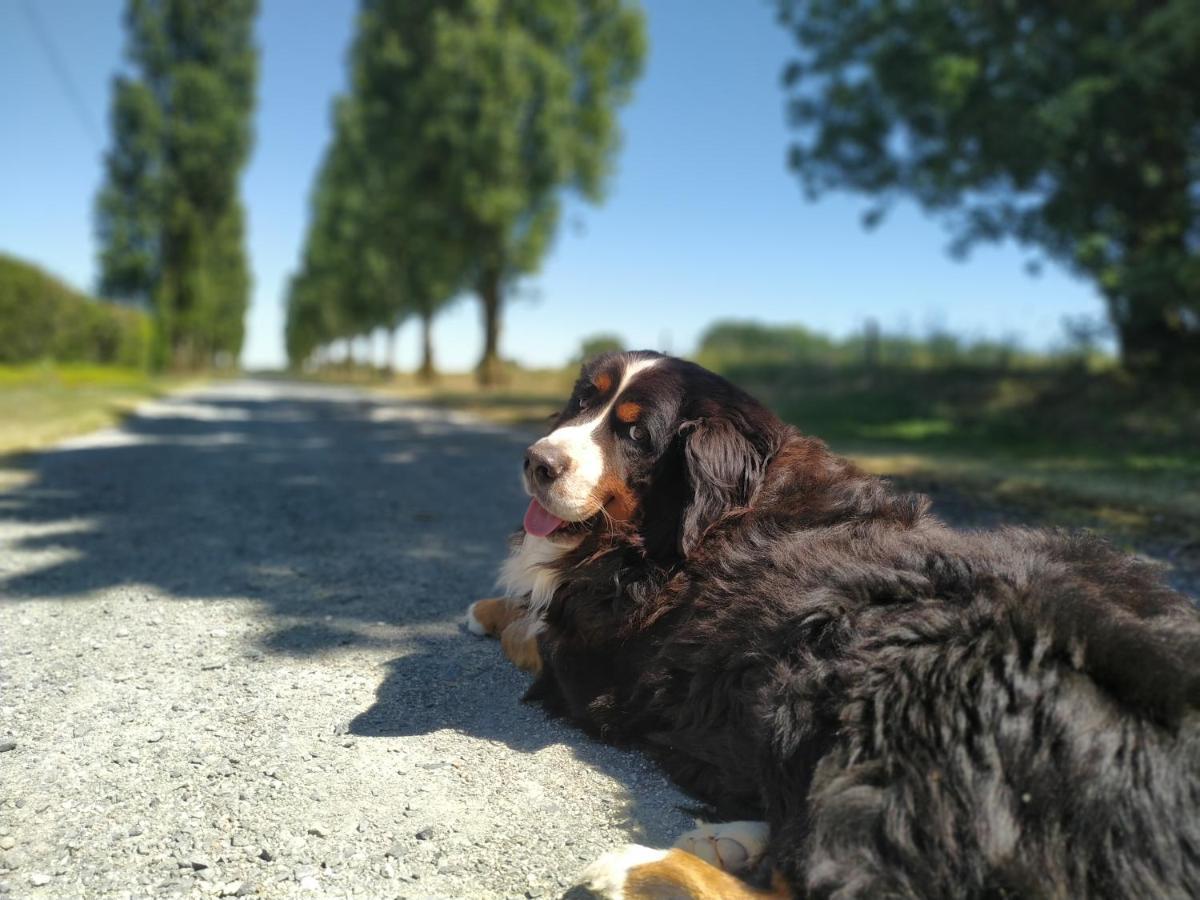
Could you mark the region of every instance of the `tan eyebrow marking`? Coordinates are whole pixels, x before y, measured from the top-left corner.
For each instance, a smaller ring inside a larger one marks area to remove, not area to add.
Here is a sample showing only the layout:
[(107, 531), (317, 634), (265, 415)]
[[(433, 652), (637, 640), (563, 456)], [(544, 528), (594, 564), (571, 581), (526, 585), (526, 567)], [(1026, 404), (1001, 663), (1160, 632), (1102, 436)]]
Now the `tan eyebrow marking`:
[(629, 401), (620, 404), (617, 408), (617, 416), (622, 422), (631, 423), (636, 422), (642, 411), (641, 405), (635, 402)]
[(593, 384), (596, 389), (602, 393), (607, 392), (612, 386), (612, 377), (607, 373), (601, 373), (594, 378)]

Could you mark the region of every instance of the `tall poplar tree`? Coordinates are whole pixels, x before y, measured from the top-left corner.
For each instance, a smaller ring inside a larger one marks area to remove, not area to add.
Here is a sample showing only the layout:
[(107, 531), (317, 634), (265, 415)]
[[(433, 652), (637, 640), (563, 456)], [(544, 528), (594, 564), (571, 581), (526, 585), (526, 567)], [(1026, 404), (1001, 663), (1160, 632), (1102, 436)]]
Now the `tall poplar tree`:
[(129, 0), (125, 16), (129, 72), (115, 79), (112, 112), (113, 145), (105, 160), (106, 177), (97, 202), (97, 230), (100, 243), (100, 293), (149, 305), (154, 310), (160, 362), (181, 370), (234, 362), (241, 351), (251, 278), (246, 254), (244, 212), (239, 193), (239, 179), (250, 152), (258, 57), (252, 34), (258, 0)]
[(536, 270), (557, 228), (562, 190), (573, 188), (592, 201), (600, 201), (618, 140), (615, 110), (629, 98), (646, 50), (641, 9), (624, 0), (364, 0), (354, 55), (354, 90), (362, 105), (365, 147), (374, 160), (403, 160), (379, 186), (384, 195), (400, 202), (418, 193), (430, 214), (418, 234), (439, 236), (437, 246), (453, 247), (467, 268), (467, 279), (481, 301), (485, 340), (478, 371), (482, 383), (494, 383), (502, 376), (499, 343), (505, 291), (514, 279)]
[(358, 108), (352, 97), (339, 97), (333, 106), (334, 136), (319, 170), (310, 201), (310, 221), (302, 254), (301, 269), (292, 282), (288, 296), (287, 343), (292, 364), (301, 365), (317, 347), (339, 339), (352, 339), (381, 327), (392, 332), (409, 313), (402, 305), (402, 290), (395, 264), (396, 255), (377, 231), (379, 193), (374, 189), (375, 167), (363, 150)]
[(310, 221), (299, 271), (288, 289), (286, 339), (291, 364), (300, 366), (322, 345), (384, 328), (389, 333), (388, 356), (391, 360), (394, 331), (408, 318), (418, 318), (422, 327), (420, 377), (427, 381), (435, 376), (432, 331), (433, 319), (454, 297), (462, 283), (462, 261), (445, 230), (443, 218), (421, 179), (397, 178), (391, 169), (408, 165), (405, 160), (368, 155), (362, 141), (360, 108), (354, 97), (340, 97), (334, 107), (334, 136), (318, 174), (310, 204)]
[(628, 99), (646, 49), (640, 9), (625, 0), (363, 0), (351, 55), (351, 87), (314, 194), (312, 217), (303, 263), (289, 293), (288, 344), (292, 362), (299, 365), (324, 343), (411, 316), (420, 319), (423, 328), (421, 374), (431, 378), (434, 371), (431, 332), (434, 316), (463, 290), (475, 290), (481, 301), (486, 345), (477, 372), (485, 384), (501, 378), (499, 342), (505, 290), (516, 278), (536, 270), (555, 231), (563, 190), (574, 189), (590, 200), (600, 201), (617, 143), (616, 109)]
[[(427, 381), (435, 376), (432, 329), (435, 316), (456, 297), (464, 282), (464, 262), (439, 197), (432, 191), (436, 183), (426, 178), (428, 160), (418, 153), (379, 154), (364, 142), (364, 104), (375, 100), (354, 91), (336, 101), (334, 109), (334, 136), (314, 185), (309, 224), (300, 271), (289, 288), (287, 342), (292, 365), (302, 365), (321, 345), (384, 328), (388, 333), (389, 361), (394, 343), (391, 338), (401, 323), (411, 318), (420, 321), (422, 350), (418, 376)], [(404, 117), (402, 105), (389, 105), (379, 112), (399, 131), (413, 123)], [(359, 39), (351, 52), (351, 72), (359, 70), (361, 54), (373, 46)]]
[(117, 76), (113, 83), (112, 122), (114, 146), (105, 158), (106, 182), (97, 199), (97, 228), (100, 245), (100, 273), (97, 290), (100, 295), (150, 309), (154, 302), (154, 288), (158, 277), (160, 229), (159, 170), (161, 163), (162, 111), (156, 99), (144, 84), (124, 76)]

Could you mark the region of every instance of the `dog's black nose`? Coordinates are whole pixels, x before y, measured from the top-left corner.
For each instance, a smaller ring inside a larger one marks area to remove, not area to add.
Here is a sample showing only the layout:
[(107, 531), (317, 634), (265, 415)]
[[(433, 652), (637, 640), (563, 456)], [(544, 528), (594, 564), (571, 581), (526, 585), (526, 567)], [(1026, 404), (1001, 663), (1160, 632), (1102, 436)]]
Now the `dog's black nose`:
[(551, 483), (563, 474), (567, 467), (567, 457), (562, 451), (550, 445), (541, 445), (535, 444), (526, 451), (524, 466), (525, 470), (532, 479), (539, 483), (547, 485)]

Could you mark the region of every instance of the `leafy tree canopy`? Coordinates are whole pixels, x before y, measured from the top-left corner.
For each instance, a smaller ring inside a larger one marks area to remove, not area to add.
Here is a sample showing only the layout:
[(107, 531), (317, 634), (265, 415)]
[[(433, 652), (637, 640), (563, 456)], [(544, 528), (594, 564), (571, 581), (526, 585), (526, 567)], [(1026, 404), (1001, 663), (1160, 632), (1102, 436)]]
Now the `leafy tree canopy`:
[(625, 340), (618, 334), (605, 332), (586, 336), (581, 342), (578, 360), (583, 362), (608, 352), (619, 352), (625, 350)]
[(786, 72), (792, 119), (799, 133), (790, 161), (811, 194), (847, 187), (879, 198), (868, 219), (875, 222), (898, 196), (911, 196), (929, 210), (946, 214), (957, 233), (952, 248), (961, 252), (980, 241), (1013, 237), (1096, 282), (1105, 297), (1126, 364), (1137, 369), (1174, 368), (1200, 359), (1200, 80), (1200, 8), (1194, 0), (1096, 0), (1075, 5), (1022, 0), (955, 2), (948, 0), (778, 0), (781, 19), (799, 40), (800, 55)]
[(114, 142), (105, 160), (106, 179), (97, 201), (97, 228), (100, 244), (100, 293), (154, 308), (160, 360), (184, 368), (234, 361), (240, 351), (251, 279), (244, 244), (245, 221), (237, 184), (253, 143), (251, 121), (258, 56), (252, 37), (258, 0), (129, 0), (125, 17), (128, 56), (132, 71), (115, 78), (111, 118)]
[(486, 382), (499, 375), (498, 341), (504, 287), (513, 279), (538, 267), (556, 227), (562, 188), (574, 188), (591, 200), (599, 200), (617, 143), (616, 108), (627, 100), (646, 51), (641, 12), (622, 0), (364, 0), (354, 55), (354, 89), (362, 104), (365, 144), (373, 158), (406, 161), (390, 169), (378, 187), (383, 195), (406, 204), (414, 193), (404, 185), (421, 184), (423, 228), (459, 253), (483, 304), (486, 347), (479, 371)]

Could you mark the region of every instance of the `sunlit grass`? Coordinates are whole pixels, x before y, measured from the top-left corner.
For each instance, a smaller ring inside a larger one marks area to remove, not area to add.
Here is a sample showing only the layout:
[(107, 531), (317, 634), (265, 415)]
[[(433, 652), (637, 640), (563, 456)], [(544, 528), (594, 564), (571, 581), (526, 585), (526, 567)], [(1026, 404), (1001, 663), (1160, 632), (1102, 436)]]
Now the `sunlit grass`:
[(186, 382), (183, 378), (154, 376), (140, 370), (111, 367), (34, 365), (30, 366), (0, 366), (0, 454), (37, 449), (66, 438), (112, 424), (144, 400)]
[(881, 440), (919, 440), (952, 434), (955, 429), (953, 423), (944, 419), (910, 419), (879, 425), (866, 425), (857, 430), (863, 437)]
[(526, 370), (513, 368), (510, 372), (507, 382), (501, 386), (485, 389), (479, 387), (472, 373), (442, 373), (433, 383), (423, 383), (410, 374), (401, 374), (379, 384), (379, 389), (391, 395), (396, 395), (437, 406), (468, 411), (501, 424), (541, 429), (560, 410), (570, 392), (577, 373), (574, 369)]
[(1191, 460), (1182, 465), (1162, 468), (1147, 468), (1136, 465), (1130, 457), (1102, 456), (1090, 459), (1076, 456), (1058, 459), (997, 453), (889, 452), (885, 447), (838, 447), (867, 470), (917, 484), (948, 484), (963, 492), (1015, 504), (1052, 522), (1071, 526), (1092, 517), (1117, 530), (1143, 530), (1152, 526), (1200, 538), (1200, 460)]
[(11, 366), (0, 366), (0, 389), (27, 387), (37, 388), (49, 385), (71, 387), (126, 387), (140, 385), (152, 380), (152, 376), (139, 369), (90, 365), (59, 365), (46, 363), (42, 364)]

